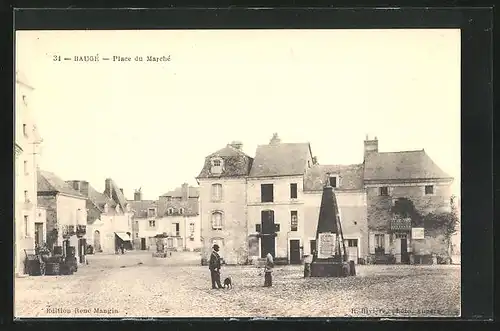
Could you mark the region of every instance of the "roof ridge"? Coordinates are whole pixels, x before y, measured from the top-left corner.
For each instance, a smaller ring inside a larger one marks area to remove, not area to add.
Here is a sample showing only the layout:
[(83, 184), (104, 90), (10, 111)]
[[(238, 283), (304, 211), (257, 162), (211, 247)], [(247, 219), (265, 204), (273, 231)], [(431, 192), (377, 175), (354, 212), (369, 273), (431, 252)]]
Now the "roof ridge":
[(426, 151), (422, 148), (423, 149), (414, 150), (410, 150), (394, 151), (382, 152), (378, 152), (378, 154), (389, 154), (406, 153), (413, 153), (424, 152)]

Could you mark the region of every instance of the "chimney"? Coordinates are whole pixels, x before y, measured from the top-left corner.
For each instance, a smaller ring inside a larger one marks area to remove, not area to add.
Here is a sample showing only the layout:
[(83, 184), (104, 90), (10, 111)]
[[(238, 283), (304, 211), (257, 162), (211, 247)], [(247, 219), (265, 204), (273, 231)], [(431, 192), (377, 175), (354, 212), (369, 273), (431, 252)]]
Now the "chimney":
[(364, 142), (364, 156), (365, 160), (366, 158), (369, 154), (375, 153), (378, 153), (378, 140), (376, 136), (375, 137), (375, 138), (370, 140), (367, 134), (365, 141)]
[(278, 135), (278, 133), (274, 133), (271, 139), (269, 144), (272, 145), (278, 144), (282, 141), (281, 140)]
[(135, 190), (134, 195), (134, 201), (141, 201), (142, 199), (142, 193), (140, 188), (139, 190)]
[(182, 197), (182, 201), (187, 201), (189, 196), (189, 187), (187, 183), (183, 183), (181, 189)]
[(89, 183), (86, 181), (80, 181), (80, 193), (87, 197), (89, 196)]
[(242, 142), (238, 141), (234, 141), (229, 144), (229, 146), (230, 146), (241, 151), (242, 150), (242, 146), (243, 146)]
[(105, 189), (104, 194), (109, 197), (112, 198), (112, 179), (109, 178), (105, 180)]

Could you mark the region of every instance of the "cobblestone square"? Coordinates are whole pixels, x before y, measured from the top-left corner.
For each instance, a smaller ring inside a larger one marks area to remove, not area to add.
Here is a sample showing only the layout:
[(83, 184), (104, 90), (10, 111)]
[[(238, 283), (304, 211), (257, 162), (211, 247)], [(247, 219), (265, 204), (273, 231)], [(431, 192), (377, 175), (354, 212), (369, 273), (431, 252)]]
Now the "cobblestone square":
[(295, 317), (388, 316), (392, 317), (411, 316), (458, 316), (460, 312), (460, 265), (446, 265), (413, 266), (405, 265), (383, 265), (357, 266), (357, 276), (346, 278), (313, 278), (303, 279), (303, 266), (276, 266), (273, 278), (273, 287), (264, 289), (262, 271), (254, 266), (226, 266), (221, 270), (222, 277), (231, 275), (235, 288), (227, 290), (210, 290), (210, 276), (207, 267), (199, 265), (199, 255), (195, 253), (174, 253), (170, 258), (153, 258), (150, 252), (129, 252), (124, 255), (88, 255), (89, 264), (81, 267), (73, 276), (47, 276), (16, 278), (15, 283), (15, 317)]

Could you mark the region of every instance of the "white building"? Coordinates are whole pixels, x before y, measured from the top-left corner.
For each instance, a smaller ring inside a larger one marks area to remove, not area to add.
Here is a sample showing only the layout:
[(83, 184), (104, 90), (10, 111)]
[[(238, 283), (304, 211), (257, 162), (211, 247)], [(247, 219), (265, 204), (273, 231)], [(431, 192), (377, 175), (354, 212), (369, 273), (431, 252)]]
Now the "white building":
[(35, 231), (35, 222), (37, 215), (37, 175), (39, 146), (41, 142), (36, 125), (33, 112), (29, 107), (29, 101), (34, 89), (27, 81), (22, 73), (16, 73), (15, 108), (15, 199), (14, 225), (15, 235), (14, 245), (15, 263), (14, 269), (16, 274), (24, 274), (25, 249), (34, 249), (35, 241), (34, 237)]

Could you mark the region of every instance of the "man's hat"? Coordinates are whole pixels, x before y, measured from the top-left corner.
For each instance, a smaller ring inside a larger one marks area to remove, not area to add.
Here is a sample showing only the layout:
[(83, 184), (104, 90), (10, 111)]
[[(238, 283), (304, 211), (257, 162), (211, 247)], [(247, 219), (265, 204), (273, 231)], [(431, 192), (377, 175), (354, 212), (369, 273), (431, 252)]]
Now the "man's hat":
[(219, 245), (215, 244), (213, 245), (213, 249), (219, 249)]

